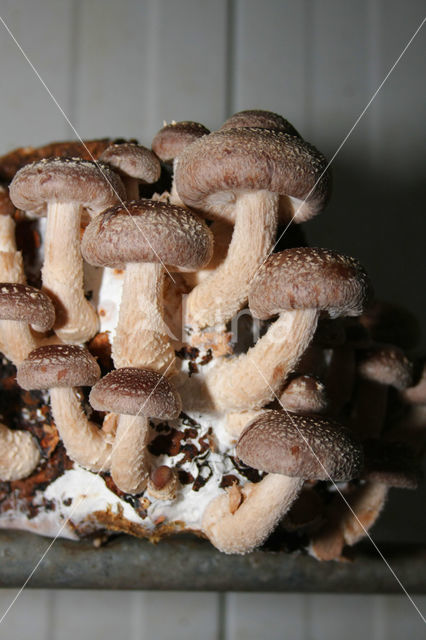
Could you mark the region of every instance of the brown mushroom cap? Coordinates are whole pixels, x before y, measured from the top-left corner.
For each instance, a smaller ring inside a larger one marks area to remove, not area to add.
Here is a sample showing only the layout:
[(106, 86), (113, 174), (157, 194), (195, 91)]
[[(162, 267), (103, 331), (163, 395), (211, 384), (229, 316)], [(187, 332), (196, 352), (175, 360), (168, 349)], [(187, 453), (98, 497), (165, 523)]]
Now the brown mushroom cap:
[(413, 489), (417, 487), (422, 476), (421, 463), (420, 459), (406, 443), (394, 441), (385, 441), (382, 439), (367, 439), (363, 441), (363, 446), (365, 454), (365, 467), (362, 476), (365, 480), (384, 484), (390, 487)]
[[(312, 215), (324, 207), (329, 196), (330, 180), (326, 159), (312, 146), (301, 139), (279, 130), (241, 127), (214, 132), (193, 143), (180, 154), (175, 176), (177, 192), (185, 204), (192, 208), (211, 212), (214, 216), (215, 207), (211, 197), (222, 192), (248, 190), (252, 191), (263, 190), (304, 200), (309, 203)], [(217, 207), (217, 215), (223, 215), (223, 202), (219, 201)]]
[(79, 141), (66, 141), (50, 143), (41, 147), (23, 147), (15, 149), (0, 157), (0, 179), (10, 182), (17, 171), (27, 165), (45, 158), (58, 157), (67, 157), (71, 158), (76, 157), (87, 160), (97, 159), (110, 143), (110, 139), (106, 139)]
[(412, 363), (398, 347), (391, 345), (386, 345), (370, 349), (362, 353), (358, 362), (358, 374), (365, 379), (385, 385), (392, 386), (399, 390), (403, 390), (412, 385), (413, 379), (413, 367)]
[(301, 138), (300, 134), (297, 131), (292, 124), (280, 115), (266, 110), (244, 110), (234, 114), (229, 118), (228, 118), (219, 130), (224, 130), (245, 127), (251, 127), (269, 129), (278, 129), (284, 132)]
[(154, 183), (160, 178), (161, 170), (161, 166), (159, 161), (155, 154), (150, 150), (143, 146), (135, 143), (124, 142), (111, 144), (102, 154), (100, 159), (110, 165), (124, 175), (148, 183)]
[(41, 291), (33, 287), (27, 285), (16, 283), (0, 283), (0, 319), (22, 321), (31, 325), (37, 331), (44, 332), (52, 328), (55, 321), (55, 310), (52, 302), (48, 296)]
[(328, 400), (325, 385), (314, 375), (295, 375), (286, 385), (280, 397), (280, 403), (285, 410), (293, 412), (312, 413), (321, 413), (326, 409)]
[(185, 208), (148, 199), (127, 203), (125, 207), (121, 206), (112, 207), (92, 220), (86, 229), (82, 242), (82, 254), (89, 263), (96, 266), (122, 267), (126, 264), (141, 262), (162, 263), (187, 270), (196, 270), (208, 263), (211, 258), (213, 247), (212, 235), (205, 223)]
[(269, 256), (259, 269), (251, 283), (249, 294), (249, 307), (254, 316), (261, 319), (267, 319), (285, 310), (304, 309), (315, 309), (327, 311), (332, 318), (342, 315), (359, 315), (372, 294), (370, 281), (362, 265), (356, 259), (325, 249), (301, 247), (287, 250)]
[(363, 462), (362, 448), (351, 432), (337, 423), (320, 416), (289, 414), (277, 411), (265, 411), (248, 424), (239, 438), (236, 448), (237, 457), (251, 467), (267, 472), (308, 479), (344, 481), (359, 476)]
[(126, 367), (111, 371), (94, 385), (90, 393), (89, 402), (95, 410), (112, 412), (127, 415), (139, 415), (161, 419), (172, 419), (177, 418), (181, 410), (181, 401), (178, 393), (169, 381), (160, 374), (152, 370), (130, 367)]
[(49, 389), (61, 387), (91, 386), (100, 378), (100, 370), (96, 361), (86, 348), (70, 345), (48, 345), (34, 349), (18, 367), (17, 376), (18, 385), (27, 390), (42, 389)]
[(152, 148), (156, 155), (165, 163), (171, 163), (182, 152), (184, 148), (191, 144), (196, 140), (210, 133), (209, 129), (200, 123), (189, 121), (182, 121), (180, 122), (173, 122), (164, 126), (154, 137), (152, 144)]
[(39, 215), (45, 215), (45, 206), (47, 202), (78, 203), (92, 213), (97, 213), (116, 203), (118, 198), (125, 199), (125, 191), (122, 182), (117, 174), (113, 172), (107, 164), (100, 162), (96, 163), (76, 158), (49, 158), (25, 166), (16, 174), (10, 186), (10, 196), (12, 201), (17, 208), (35, 213)]

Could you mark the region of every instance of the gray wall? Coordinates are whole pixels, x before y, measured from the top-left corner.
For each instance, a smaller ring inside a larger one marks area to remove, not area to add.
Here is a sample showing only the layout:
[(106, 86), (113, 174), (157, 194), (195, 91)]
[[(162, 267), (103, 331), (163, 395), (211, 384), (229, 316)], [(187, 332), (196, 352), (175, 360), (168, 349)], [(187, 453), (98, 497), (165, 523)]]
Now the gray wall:
[[(81, 137), (112, 136), (136, 136), (147, 145), (164, 120), (194, 119), (216, 129), (231, 112), (246, 108), (265, 108), (284, 114), (306, 138), (331, 158), (423, 18), (424, 3), (419, 0), (281, 0), (120, 0), (1, 0), (1, 15)], [(333, 162), (335, 192), (327, 211), (305, 226), (311, 244), (336, 248), (359, 258), (368, 267), (379, 297), (400, 302), (419, 315), (424, 329), (422, 348), (426, 345), (424, 184), (425, 100), (424, 83), (425, 34), (421, 31)], [(23, 638), (27, 636), (25, 617), (31, 616), (32, 638), (70, 638), (85, 628), (84, 637), (127, 637), (246, 638), (334, 638), (364, 636), (370, 638), (421, 638), (420, 619), (405, 597), (253, 596), (234, 594), (221, 599), (216, 594), (70, 594), (45, 591), (23, 595), (4, 623), (8, 638)], [(35, 145), (75, 135), (7, 31), (0, 25), (0, 75), (2, 81), (0, 153), (21, 145)], [(0, 609), (5, 608), (14, 593), (3, 591)], [(415, 530), (403, 526), (401, 535), (416, 537)]]

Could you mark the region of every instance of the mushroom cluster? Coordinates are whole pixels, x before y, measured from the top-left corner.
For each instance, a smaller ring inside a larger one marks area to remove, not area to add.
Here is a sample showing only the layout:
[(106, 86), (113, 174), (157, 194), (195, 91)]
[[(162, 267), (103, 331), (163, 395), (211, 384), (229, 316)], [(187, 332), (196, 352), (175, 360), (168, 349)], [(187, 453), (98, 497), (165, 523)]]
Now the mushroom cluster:
[[(330, 196), (331, 178), (326, 158), (279, 115), (258, 110), (236, 113), (215, 132), (194, 121), (165, 124), (148, 149), (134, 140), (102, 140), (20, 149), (0, 158), (0, 175), (5, 182), (0, 194), (0, 345), (5, 369), (16, 366), (15, 394), (14, 423), (0, 425), (0, 479), (19, 506), (15, 510), (7, 499), (0, 503), (0, 527), (18, 526), (50, 534), (55, 517), (65, 536), (77, 537), (102, 530), (116, 530), (154, 539), (178, 530), (193, 530), (225, 553), (246, 553), (262, 545), (276, 528), (285, 547), (290, 540), (320, 559), (341, 559), (345, 548), (362, 538), (380, 514), (390, 487), (416, 488), (420, 475), (420, 460), (425, 448), (425, 366), (407, 359), (419, 336), (416, 322), (408, 311), (374, 299), (369, 277), (358, 260), (328, 249), (308, 247), (304, 239), (291, 245), (283, 231), (322, 212)], [(10, 415), (0, 406), (1, 419)]]

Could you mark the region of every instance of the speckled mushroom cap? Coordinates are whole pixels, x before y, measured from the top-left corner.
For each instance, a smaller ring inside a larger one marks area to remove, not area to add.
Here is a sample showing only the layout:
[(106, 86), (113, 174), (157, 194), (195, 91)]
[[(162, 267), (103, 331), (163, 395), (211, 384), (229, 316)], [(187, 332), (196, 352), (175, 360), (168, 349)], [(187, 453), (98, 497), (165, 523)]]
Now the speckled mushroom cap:
[(232, 129), (242, 127), (252, 127), (268, 129), (278, 129), (284, 132), (301, 138), (300, 135), (290, 122), (280, 115), (266, 110), (243, 110), (233, 115), (225, 121), (220, 130)]
[(161, 170), (161, 166), (159, 161), (155, 154), (150, 150), (143, 146), (135, 143), (124, 142), (111, 144), (102, 154), (100, 159), (115, 168), (118, 172), (127, 176), (150, 184), (155, 182), (160, 178)]
[(127, 367), (113, 370), (105, 376), (92, 388), (89, 398), (90, 403), (95, 410), (112, 412), (127, 415), (139, 415), (161, 419), (173, 419), (179, 416), (181, 409), (181, 402), (180, 397), (171, 382), (160, 374), (152, 370), (137, 368)]
[(213, 248), (213, 237), (206, 224), (185, 208), (161, 202), (145, 199), (110, 208), (91, 221), (84, 234), (82, 242), (82, 255), (91, 265), (100, 266), (120, 267), (129, 263), (145, 262), (162, 263), (187, 270), (196, 270), (207, 264), (211, 259)]
[(84, 207), (90, 214), (95, 214), (114, 204), (121, 199), (125, 199), (125, 189), (119, 176), (105, 163), (88, 161), (77, 158), (49, 158), (25, 166), (16, 174), (10, 186), (10, 196), (12, 201), (17, 208), (40, 215), (45, 215), (45, 206), (47, 202), (77, 203)]
[(293, 412), (314, 413), (321, 413), (326, 409), (328, 400), (325, 386), (316, 376), (303, 374), (294, 376), (286, 385), (280, 397), (280, 403), (285, 410)]
[(413, 367), (412, 363), (405, 355), (402, 350), (393, 345), (383, 345), (361, 352), (358, 363), (358, 372), (361, 377), (385, 385), (393, 386), (397, 389), (402, 390), (413, 384)]
[(330, 178), (326, 160), (323, 155), (308, 143), (297, 137), (276, 129), (272, 130), (257, 128), (240, 127), (235, 129), (220, 130), (202, 138), (185, 149), (180, 155), (175, 175), (176, 188), (181, 199), (188, 206), (200, 211), (207, 211), (213, 216), (223, 217), (223, 199), (217, 195), (224, 192), (252, 191), (263, 190), (304, 200), (309, 204), (310, 215), (314, 215), (324, 207), (329, 196)]
[(0, 179), (10, 182), (17, 171), (26, 165), (40, 160), (44, 158), (59, 157), (67, 157), (71, 158), (76, 157), (86, 160), (98, 159), (100, 155), (110, 143), (110, 139), (106, 138), (105, 139), (77, 141), (66, 141), (54, 142), (38, 147), (34, 147), (30, 146), (17, 148), (0, 157)]
[(165, 163), (172, 163), (175, 158), (180, 155), (184, 148), (191, 144), (196, 140), (210, 133), (209, 129), (200, 123), (189, 121), (182, 121), (180, 122), (173, 122), (164, 126), (158, 132), (154, 137), (152, 143), (152, 148), (156, 155)]
[(317, 415), (299, 415), (276, 411), (264, 411), (246, 426), (239, 439), (236, 448), (237, 457), (247, 465), (262, 471), (307, 479), (345, 481), (359, 476), (363, 465), (363, 455), (361, 446), (348, 429), (332, 421)]
[(355, 259), (327, 249), (301, 247), (290, 249), (271, 255), (262, 265), (251, 282), (249, 294), (249, 307), (254, 316), (261, 319), (267, 319), (285, 310), (304, 309), (315, 309), (327, 311), (331, 318), (343, 315), (354, 316), (361, 314), (372, 293), (371, 283), (362, 265)]
[(100, 378), (100, 369), (95, 359), (87, 349), (79, 346), (58, 344), (43, 346), (33, 350), (23, 362), (18, 366), (17, 377), (18, 384), (23, 388), (28, 390), (41, 389), (47, 389), (63, 387), (91, 386)]
[(41, 291), (33, 287), (27, 285), (16, 283), (0, 283), (0, 319), (8, 320), (21, 321), (28, 323), (37, 331), (43, 332), (47, 331), (53, 327), (55, 320), (55, 310), (52, 302), (48, 296)]

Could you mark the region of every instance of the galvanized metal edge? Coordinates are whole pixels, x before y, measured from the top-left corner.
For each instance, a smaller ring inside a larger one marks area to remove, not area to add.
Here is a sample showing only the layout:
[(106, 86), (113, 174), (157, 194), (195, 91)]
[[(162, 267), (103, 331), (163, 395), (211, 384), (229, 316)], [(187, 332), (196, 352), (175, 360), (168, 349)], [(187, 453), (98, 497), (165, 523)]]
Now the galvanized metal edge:
[[(56, 541), (29, 582), (28, 588), (154, 590), (194, 590), (217, 591), (378, 593), (397, 593), (401, 591), (399, 584), (375, 550), (364, 546), (358, 548), (352, 562), (322, 563), (299, 553), (259, 551), (243, 556), (227, 556), (213, 549), (209, 543), (191, 536), (177, 536), (162, 541), (157, 545), (123, 535), (110, 540), (105, 546), (96, 549), (90, 541), (74, 542), (63, 540)], [(25, 532), (6, 531), (0, 533), (0, 587), (21, 587), (51, 541)], [(426, 593), (426, 547), (412, 546), (385, 547), (381, 549), (396, 575), (409, 593)]]

